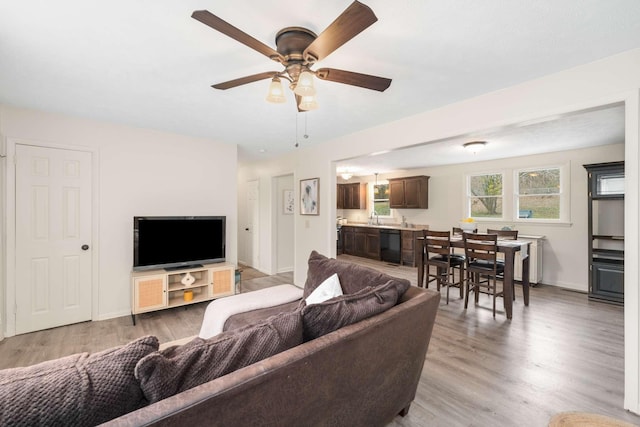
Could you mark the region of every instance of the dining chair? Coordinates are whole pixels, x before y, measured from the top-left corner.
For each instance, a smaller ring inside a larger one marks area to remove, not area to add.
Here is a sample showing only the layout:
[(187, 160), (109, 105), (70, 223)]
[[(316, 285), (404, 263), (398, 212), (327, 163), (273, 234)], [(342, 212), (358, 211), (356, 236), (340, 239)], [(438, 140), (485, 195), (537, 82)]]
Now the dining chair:
[[(497, 235), (499, 240), (517, 240), (518, 236), (518, 230), (513, 230), (491, 229), (487, 229), (487, 234), (493, 234)], [(498, 263), (504, 266), (504, 262), (503, 257), (499, 253)], [(515, 283), (514, 284), (514, 290), (512, 293), (514, 302), (516, 300)], [(498, 277), (499, 280), (503, 280), (504, 278), (502, 274), (499, 274)]]
[[(462, 228), (458, 227), (452, 227), (452, 231), (453, 235), (457, 235), (461, 236), (464, 232), (464, 231)], [(477, 228), (476, 228), (472, 231), (475, 233), (477, 233)]]
[(491, 295), (493, 300), (493, 318), (496, 314), (496, 298), (499, 296), (504, 296), (504, 290), (498, 292), (497, 285), (498, 274), (504, 274), (504, 264), (497, 263), (497, 254), (498, 250), (496, 234), (463, 233), (463, 238), (465, 250), (466, 264), (466, 279), (465, 310), (468, 306), (469, 294), (473, 290), (475, 303), (477, 305), (479, 301), (479, 294), (483, 293)]
[(497, 235), (499, 239), (506, 240), (517, 240), (518, 236), (518, 230), (507, 230), (491, 229), (487, 229), (487, 234), (493, 234)]
[[(451, 286), (460, 288), (460, 298), (463, 299), (464, 275), (464, 256), (452, 253), (452, 250), (449, 231), (445, 231), (423, 230), (424, 244), (425, 251), (423, 255), (426, 258), (424, 262), (426, 275), (425, 287), (427, 288), (432, 281), (436, 281), (438, 292), (442, 286), (447, 286), (446, 299), (447, 305), (449, 301), (449, 289)], [(459, 275), (459, 280), (455, 282), (455, 271), (457, 268)], [(435, 267), (435, 273), (431, 273), (431, 266)]]

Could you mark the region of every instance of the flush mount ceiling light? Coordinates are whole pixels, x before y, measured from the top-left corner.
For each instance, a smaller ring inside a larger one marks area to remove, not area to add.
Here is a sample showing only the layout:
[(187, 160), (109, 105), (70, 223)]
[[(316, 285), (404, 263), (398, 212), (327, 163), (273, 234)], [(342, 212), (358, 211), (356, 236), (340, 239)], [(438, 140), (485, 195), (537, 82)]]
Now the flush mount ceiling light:
[(480, 151), (485, 147), (486, 143), (486, 141), (474, 141), (463, 144), (463, 148), (467, 151), (471, 152), (471, 153), (475, 154)]
[(348, 172), (343, 172), (342, 174), (341, 172), (341, 177), (345, 180), (350, 180), (348, 179), (352, 178), (353, 174)]
[(224, 90), (265, 79), (272, 79), (267, 98), (269, 102), (281, 103), (285, 101), (280, 79), (287, 79), (290, 83), (289, 87), (295, 94), (297, 107), (300, 112), (317, 108), (315, 97), (314, 77), (322, 80), (356, 86), (381, 92), (387, 89), (391, 83), (391, 79), (332, 68), (311, 69), (317, 62), (322, 60), (377, 21), (377, 17), (371, 9), (356, 0), (319, 35), (305, 28), (299, 27), (288, 27), (277, 32), (275, 40), (276, 49), (270, 47), (206, 10), (194, 11), (191, 17), (258, 52), (281, 65), (285, 69), (278, 71), (268, 71), (216, 84), (211, 87)]

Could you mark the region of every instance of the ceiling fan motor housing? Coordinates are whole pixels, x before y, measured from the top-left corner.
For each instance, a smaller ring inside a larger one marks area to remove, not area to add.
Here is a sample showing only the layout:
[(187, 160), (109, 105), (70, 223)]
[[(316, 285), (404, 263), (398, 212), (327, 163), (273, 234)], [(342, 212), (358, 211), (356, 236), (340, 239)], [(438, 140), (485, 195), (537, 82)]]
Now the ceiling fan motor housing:
[(283, 65), (288, 66), (290, 62), (301, 63), (304, 65), (315, 62), (315, 58), (311, 57), (307, 58), (303, 58), (303, 51), (318, 37), (315, 33), (303, 27), (288, 27), (279, 31), (276, 36), (275, 40), (277, 48), (277, 52), (281, 54), (284, 58)]

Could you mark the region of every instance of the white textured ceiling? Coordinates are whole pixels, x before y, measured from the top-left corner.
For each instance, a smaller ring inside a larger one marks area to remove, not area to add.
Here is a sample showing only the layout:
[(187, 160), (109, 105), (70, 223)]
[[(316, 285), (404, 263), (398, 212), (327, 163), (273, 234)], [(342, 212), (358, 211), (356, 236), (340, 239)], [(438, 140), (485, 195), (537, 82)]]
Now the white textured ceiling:
[[(376, 155), (371, 155), (337, 162), (337, 173), (348, 172), (356, 176), (370, 176), (376, 173), (385, 174), (427, 167), (466, 163), (576, 149), (603, 145), (623, 143), (625, 130), (625, 112), (623, 104), (615, 104), (595, 109), (575, 112), (558, 117), (541, 118), (534, 123), (521, 123), (496, 129), (485, 130), (469, 135), (462, 135), (438, 141), (434, 141)], [(484, 148), (476, 153), (466, 152), (462, 145), (472, 141), (485, 141)]]
[(365, 0), (380, 20), (317, 65), (393, 78), (392, 86), (384, 93), (329, 82), (317, 81), (320, 109), (304, 114), (297, 113), (291, 96), (284, 106), (264, 102), (268, 81), (261, 81), (225, 91), (210, 89), (211, 84), (278, 68), (276, 63), (189, 17), (194, 10), (206, 9), (273, 48), (276, 31), (288, 26), (304, 26), (319, 34), (350, 4), (352, 0), (208, 0), (0, 0), (0, 103), (57, 112), (142, 127), (211, 138), (240, 146), (241, 159), (267, 157), (293, 150), (296, 140), (302, 145), (318, 143), (343, 135), (629, 50), (640, 46), (640, 2), (636, 0)]

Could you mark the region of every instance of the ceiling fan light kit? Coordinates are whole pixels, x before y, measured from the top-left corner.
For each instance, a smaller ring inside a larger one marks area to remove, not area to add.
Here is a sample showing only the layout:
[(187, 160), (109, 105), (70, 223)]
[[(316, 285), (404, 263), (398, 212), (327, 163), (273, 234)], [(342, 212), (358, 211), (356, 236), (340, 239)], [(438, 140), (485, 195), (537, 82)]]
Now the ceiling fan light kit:
[(312, 96), (316, 94), (316, 90), (314, 86), (313, 74), (310, 71), (306, 70), (299, 74), (298, 80), (295, 86), (294, 93), (300, 96)]
[(318, 104), (315, 96), (311, 95), (312, 96), (302, 96), (299, 103), (298, 108), (303, 111), (307, 111), (316, 109), (318, 108)]
[(275, 103), (283, 103), (287, 101), (285, 96), (283, 87), (279, 77), (275, 76), (270, 84), (268, 92), (266, 99), (268, 102)]
[(377, 21), (377, 18), (371, 9), (358, 1), (355, 1), (318, 36), (313, 32), (303, 27), (287, 27), (278, 32), (275, 39), (277, 51), (261, 42), (206, 10), (194, 11), (191, 17), (279, 63), (284, 67), (284, 71), (269, 71), (212, 85), (216, 89), (224, 90), (265, 79), (271, 79), (267, 101), (281, 103), (286, 101), (280, 79), (285, 77), (290, 83), (290, 89), (295, 93), (299, 111), (307, 111), (317, 108), (316, 91), (314, 84), (314, 77), (325, 80), (383, 92), (391, 85), (391, 79), (343, 70), (328, 68), (323, 68), (315, 71), (310, 68)]

